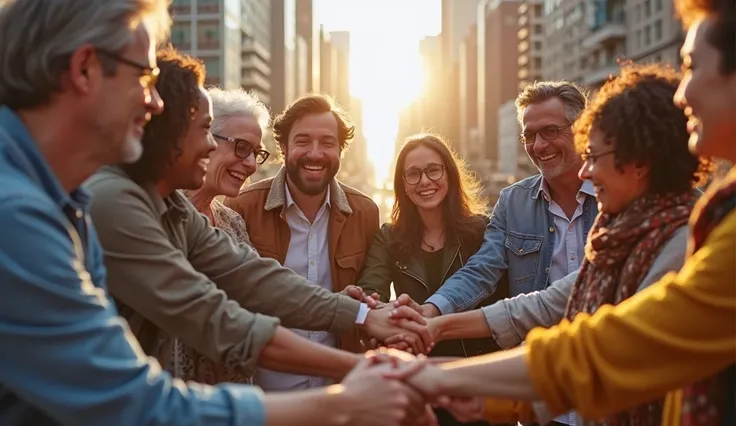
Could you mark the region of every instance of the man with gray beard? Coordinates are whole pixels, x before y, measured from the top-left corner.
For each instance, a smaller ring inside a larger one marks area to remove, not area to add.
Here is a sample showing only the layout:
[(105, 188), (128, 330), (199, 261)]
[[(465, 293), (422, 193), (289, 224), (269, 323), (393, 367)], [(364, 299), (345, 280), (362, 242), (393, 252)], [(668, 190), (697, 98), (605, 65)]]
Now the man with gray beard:
[[(554, 282), (578, 270), (584, 256), (584, 248), (588, 233), (598, 211), (592, 184), (577, 177), (583, 161), (574, 148), (572, 126), (586, 106), (586, 97), (581, 89), (569, 82), (537, 82), (526, 87), (516, 100), (519, 121), (522, 127), (520, 142), (540, 173), (502, 189), (485, 234), (484, 241), (477, 253), (421, 306), (404, 295), (400, 295), (397, 305), (408, 304), (428, 318), (450, 313), (471, 310), (508, 281), (510, 296), (542, 290)], [(504, 341), (513, 340), (513, 329), (504, 315), (494, 315), (489, 310), (486, 315), (495, 340), (504, 348)], [(574, 425), (574, 416), (566, 415), (551, 424)]]

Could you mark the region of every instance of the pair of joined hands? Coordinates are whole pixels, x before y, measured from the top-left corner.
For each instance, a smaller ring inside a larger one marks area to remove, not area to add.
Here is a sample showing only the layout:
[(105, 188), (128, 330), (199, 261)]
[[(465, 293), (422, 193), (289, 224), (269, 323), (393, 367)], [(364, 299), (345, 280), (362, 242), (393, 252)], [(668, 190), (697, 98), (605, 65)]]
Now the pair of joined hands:
[(360, 287), (349, 285), (344, 289), (342, 293), (356, 300), (366, 303), (371, 310), (365, 324), (365, 329), (369, 336), (370, 340), (368, 344), (370, 348), (375, 349), (381, 346), (396, 349), (414, 354), (428, 354), (437, 342), (437, 335), (436, 328), (429, 318), (436, 316), (440, 313), (431, 305), (421, 306), (404, 293), (393, 302), (387, 303), (381, 302), (378, 294), (367, 295)]
[(345, 378), (340, 386), (342, 392), (360, 402), (358, 412), (352, 412), (353, 424), (371, 426), (409, 425), (420, 426), (436, 426), (438, 422), (431, 407), (440, 407), (446, 409), (460, 422), (468, 422), (483, 419), (484, 406), (482, 398), (456, 398), (443, 394), (443, 382), (449, 373), (442, 370), (440, 364), (451, 360), (438, 358), (429, 359), (421, 355), (417, 356), (395, 349), (380, 348), (376, 351), (369, 351), (366, 356)]

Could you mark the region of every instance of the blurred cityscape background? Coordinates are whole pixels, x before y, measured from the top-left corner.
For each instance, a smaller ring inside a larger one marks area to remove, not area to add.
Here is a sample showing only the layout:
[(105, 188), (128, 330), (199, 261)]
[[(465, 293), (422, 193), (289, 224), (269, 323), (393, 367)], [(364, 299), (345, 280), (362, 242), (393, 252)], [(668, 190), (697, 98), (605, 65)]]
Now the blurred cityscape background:
[[(641, 62), (663, 62), (679, 67), (678, 50), (684, 36), (674, 16), (672, 2), (664, 0), (173, 0), (172, 13), (175, 22), (171, 39), (175, 47), (201, 59), (207, 67), (208, 84), (228, 88), (242, 87), (253, 92), (276, 114), (297, 97), (311, 91), (327, 92), (349, 111), (357, 126), (356, 137), (343, 159), (339, 179), (373, 197), (387, 216), (393, 201), (391, 186), (394, 156), (405, 136), (422, 131), (434, 131), (445, 135), (483, 183), (491, 207), (500, 189), (536, 172), (518, 141), (519, 126), (513, 101), (522, 87), (535, 80), (570, 79), (594, 91), (611, 75), (617, 73), (620, 58)], [(250, 180), (258, 180), (275, 174), (281, 164), (269, 161)], [(265, 139), (268, 151), (278, 153), (270, 134)]]

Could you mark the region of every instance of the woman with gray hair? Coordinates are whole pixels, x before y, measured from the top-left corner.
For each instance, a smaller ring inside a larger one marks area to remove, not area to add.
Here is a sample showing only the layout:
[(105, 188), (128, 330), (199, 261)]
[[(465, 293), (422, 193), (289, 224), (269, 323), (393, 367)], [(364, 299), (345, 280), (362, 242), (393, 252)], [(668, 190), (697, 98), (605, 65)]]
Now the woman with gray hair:
[[(236, 212), (222, 204), (216, 197), (224, 195), (230, 197), (237, 196), (240, 188), (250, 176), (256, 172), (257, 166), (265, 162), (271, 154), (262, 148), (262, 138), (270, 119), (269, 112), (265, 105), (256, 97), (241, 89), (227, 90), (212, 88), (208, 92), (212, 100), (213, 111), (212, 134), (218, 146), (210, 155), (203, 186), (199, 190), (185, 192), (187, 196), (200, 213), (208, 217), (213, 225), (226, 232), (237, 241), (251, 245), (247, 234), (245, 222)], [(177, 341), (175, 347), (174, 375), (188, 381), (210, 384), (225, 382), (250, 383), (250, 379), (231, 371), (224, 366), (216, 363)]]

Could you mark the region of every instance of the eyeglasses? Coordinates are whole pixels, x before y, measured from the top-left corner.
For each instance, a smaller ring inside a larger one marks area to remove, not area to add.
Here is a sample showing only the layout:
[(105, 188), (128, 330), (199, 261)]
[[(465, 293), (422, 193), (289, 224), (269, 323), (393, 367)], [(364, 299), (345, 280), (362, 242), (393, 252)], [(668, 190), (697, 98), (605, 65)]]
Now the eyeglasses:
[(581, 156), (584, 162), (589, 162), (590, 164), (594, 164), (598, 158), (606, 155), (613, 154), (617, 151), (613, 150), (610, 150), (605, 152), (594, 154), (590, 152), (585, 152), (581, 154)]
[(559, 137), (560, 131), (572, 126), (569, 123), (568, 125), (558, 126), (553, 126), (555, 125), (545, 127), (537, 132), (525, 132), (519, 135), (519, 141), (521, 144), (528, 145), (535, 143), (537, 134), (538, 134), (545, 140), (553, 140)]
[(437, 164), (431, 164), (424, 168), (413, 168), (406, 171), (403, 176), (404, 179), (407, 184), (414, 185), (418, 184), (421, 180), (423, 174), (426, 175), (429, 180), (434, 181), (441, 179), (444, 173), (445, 167), (441, 165)]
[(245, 159), (252, 154), (254, 154), (257, 164), (261, 165), (269, 158), (270, 154), (269, 152), (262, 149), (254, 149), (251, 143), (244, 139), (227, 137), (215, 134), (213, 134), (213, 137), (235, 144), (234, 151), (239, 158)]
[(101, 49), (96, 49), (98, 53), (103, 55), (118, 62), (135, 68), (141, 71), (139, 79), (142, 86), (147, 89), (150, 90), (154, 88), (160, 74), (160, 69), (157, 67), (151, 67), (147, 65), (141, 64), (109, 51)]

